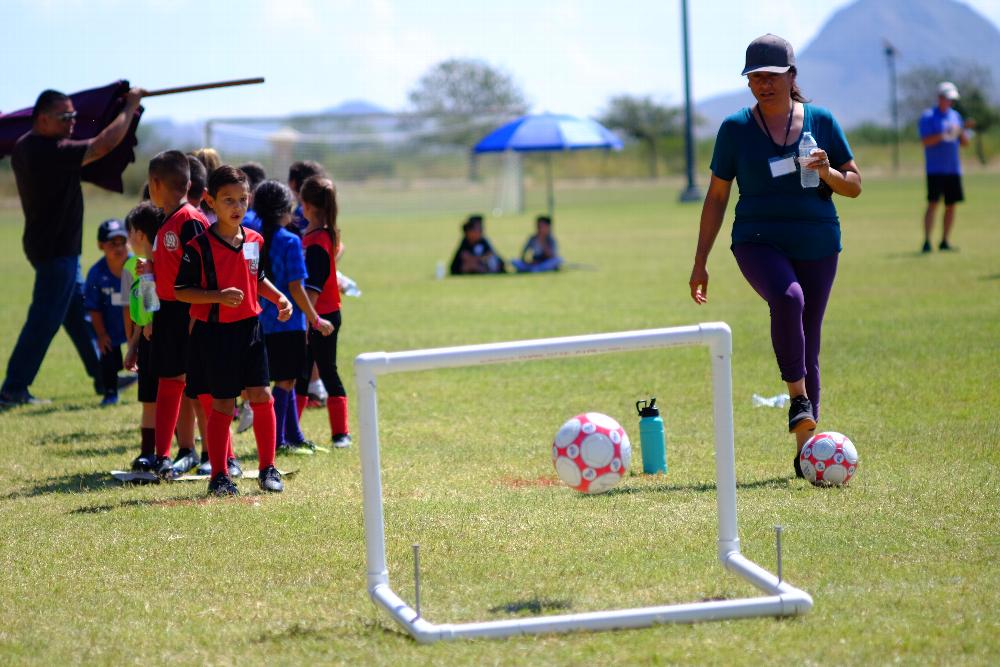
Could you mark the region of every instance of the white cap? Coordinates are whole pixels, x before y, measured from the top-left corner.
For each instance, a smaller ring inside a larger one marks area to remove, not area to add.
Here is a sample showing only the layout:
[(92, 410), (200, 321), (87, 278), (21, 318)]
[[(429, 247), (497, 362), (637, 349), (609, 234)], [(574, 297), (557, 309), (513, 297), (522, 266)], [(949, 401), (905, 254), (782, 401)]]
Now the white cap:
[(960, 98), (960, 96), (954, 83), (947, 81), (945, 81), (938, 84), (938, 95), (950, 100), (956, 100)]

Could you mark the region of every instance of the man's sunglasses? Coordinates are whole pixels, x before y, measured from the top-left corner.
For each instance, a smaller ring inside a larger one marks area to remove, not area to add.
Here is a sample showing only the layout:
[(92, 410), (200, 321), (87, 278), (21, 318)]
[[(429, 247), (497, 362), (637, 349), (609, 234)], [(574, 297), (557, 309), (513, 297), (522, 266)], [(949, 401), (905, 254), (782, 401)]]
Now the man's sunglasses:
[(77, 118), (79, 114), (75, 111), (70, 112), (66, 112), (54, 115), (57, 119), (63, 122), (69, 122)]

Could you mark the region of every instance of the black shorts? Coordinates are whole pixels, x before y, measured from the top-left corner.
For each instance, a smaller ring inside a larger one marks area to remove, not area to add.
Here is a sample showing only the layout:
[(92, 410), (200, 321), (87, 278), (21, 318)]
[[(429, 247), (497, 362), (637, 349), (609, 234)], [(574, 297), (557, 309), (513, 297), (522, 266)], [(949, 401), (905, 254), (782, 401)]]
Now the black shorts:
[(938, 202), (943, 195), (945, 205), (950, 205), (959, 202), (964, 201), (964, 195), (962, 186), (961, 175), (957, 174), (927, 174), (927, 198), (928, 202)]
[(269, 373), (272, 380), (277, 381), (295, 380), (302, 374), (306, 359), (306, 331), (287, 331), (268, 334), (264, 336), (267, 352)]
[(157, 378), (168, 378), (184, 375), (187, 367), (187, 343), (190, 325), (189, 304), (183, 302), (163, 300), (159, 309), (153, 313), (153, 323), (152, 353), (154, 373)]
[(152, 343), (140, 333), (136, 349), (138, 373), (138, 401), (142, 403), (156, 403), (158, 379), (153, 370)]
[(196, 320), (191, 335), (188, 358), (186, 394), (191, 398), (206, 392), (216, 399), (235, 399), (246, 387), (264, 387), (269, 385), (268, 359), (261, 328), (258, 317), (250, 317), (236, 322), (226, 323), (210, 323)]

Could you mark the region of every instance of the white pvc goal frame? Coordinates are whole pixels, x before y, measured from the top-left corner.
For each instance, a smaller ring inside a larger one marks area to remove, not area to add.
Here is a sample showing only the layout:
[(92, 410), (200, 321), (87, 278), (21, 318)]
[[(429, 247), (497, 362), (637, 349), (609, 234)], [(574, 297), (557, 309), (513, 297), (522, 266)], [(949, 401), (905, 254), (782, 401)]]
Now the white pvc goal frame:
[[(737, 523), (731, 364), (732, 345), (730, 328), (721, 322), (691, 326), (396, 352), (377, 352), (360, 354), (354, 362), (358, 392), (363, 501), (368, 591), (375, 604), (383, 608), (420, 643), (447, 639), (508, 636), (517, 634), (645, 627), (660, 623), (803, 614), (812, 608), (812, 598), (741, 555)], [(718, 554), (724, 568), (736, 574), (767, 594), (759, 597), (468, 623), (435, 624), (422, 617), (390, 588), (386, 560), (384, 512), (381, 477), (376, 390), (376, 377), (387, 374), (446, 368), (694, 345), (707, 345), (711, 354), (718, 519), (719, 527)]]

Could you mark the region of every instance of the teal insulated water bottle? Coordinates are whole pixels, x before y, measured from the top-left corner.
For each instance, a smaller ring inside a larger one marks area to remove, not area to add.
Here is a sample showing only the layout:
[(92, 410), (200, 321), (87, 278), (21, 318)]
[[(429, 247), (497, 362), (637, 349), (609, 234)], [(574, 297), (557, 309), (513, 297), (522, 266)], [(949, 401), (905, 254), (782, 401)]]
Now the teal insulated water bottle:
[(655, 406), (656, 398), (652, 397), (648, 402), (643, 400), (637, 401), (636, 408), (640, 417), (640, 435), (643, 470), (644, 474), (667, 473), (665, 432), (663, 420), (661, 419), (659, 409)]

